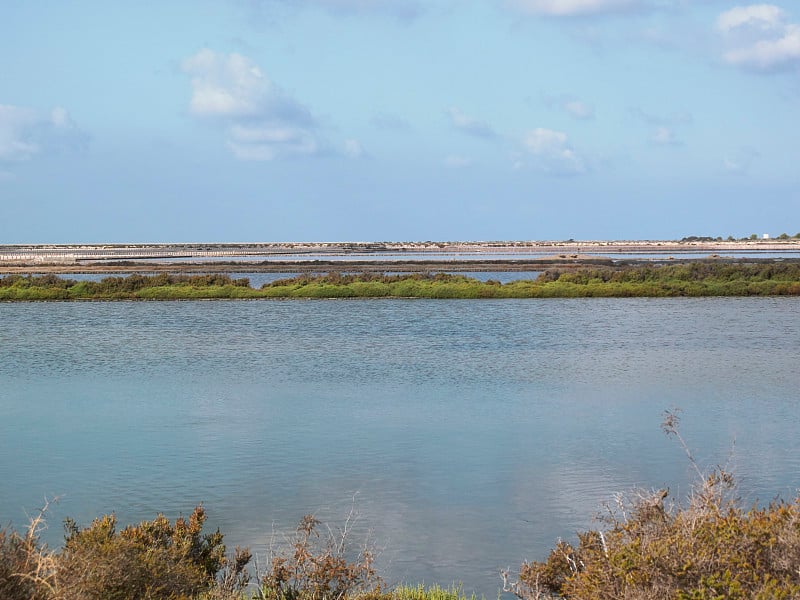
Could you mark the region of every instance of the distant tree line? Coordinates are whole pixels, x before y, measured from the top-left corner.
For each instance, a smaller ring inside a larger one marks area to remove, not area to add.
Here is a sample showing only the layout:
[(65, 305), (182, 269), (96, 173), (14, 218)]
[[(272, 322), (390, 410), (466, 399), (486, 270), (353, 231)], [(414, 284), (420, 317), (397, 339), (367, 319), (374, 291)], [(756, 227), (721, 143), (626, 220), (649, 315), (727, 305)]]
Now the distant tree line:
[[(721, 236), (714, 237), (708, 236), (697, 236), (694, 235), (681, 238), (680, 242), (720, 242), (724, 240)], [(759, 235), (754, 233), (748, 236), (737, 238), (731, 235), (724, 239), (729, 242), (738, 241), (742, 241), (755, 240), (759, 239)], [(784, 240), (795, 239), (800, 239), (800, 231), (793, 236), (788, 235), (790, 234), (783, 232), (774, 239)]]

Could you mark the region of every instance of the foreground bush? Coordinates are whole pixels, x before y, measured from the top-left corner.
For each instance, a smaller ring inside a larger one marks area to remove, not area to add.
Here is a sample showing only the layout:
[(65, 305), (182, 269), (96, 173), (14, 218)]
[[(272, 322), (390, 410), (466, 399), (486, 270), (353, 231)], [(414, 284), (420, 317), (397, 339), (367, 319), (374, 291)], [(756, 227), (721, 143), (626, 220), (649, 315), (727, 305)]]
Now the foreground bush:
[[(667, 490), (637, 496), (606, 518), (606, 528), (579, 533), (577, 546), (560, 540), (544, 562), (527, 562), (521, 566), (518, 581), (511, 581), (508, 573), (504, 573), (504, 588), (524, 600), (538, 600), (548, 598), (587, 599), (763, 600), (800, 598), (800, 499), (793, 502), (776, 501), (765, 507), (744, 508), (733, 494), (733, 479), (726, 471), (718, 469), (701, 479), (684, 505), (666, 505)], [(677, 414), (668, 412), (664, 431), (677, 437), (685, 448), (677, 428)], [(695, 468), (694, 458), (687, 452)]]
[(8, 529), (0, 529), (0, 597), (4, 600), (46, 600), (50, 598), (52, 589), (48, 581), (53, 575), (53, 566), (44, 549), (39, 546), (38, 530), (43, 518), (40, 513), (31, 523), (24, 535)]
[(381, 580), (373, 567), (374, 553), (366, 546), (349, 558), (348, 539), (349, 530), (348, 523), (337, 535), (330, 529), (321, 534), (320, 529), (321, 523), (312, 515), (306, 515), (298, 525), (295, 536), (283, 550), (272, 558), (269, 569), (262, 577), (258, 597), (267, 600), (341, 600), (348, 598), (367, 596), (374, 598), (385, 597), (380, 594)]
[(233, 558), (226, 557), (222, 533), (203, 534), (202, 529), (206, 516), (202, 507), (197, 507), (188, 519), (181, 517), (172, 522), (163, 516), (118, 530), (115, 516), (108, 515), (95, 519), (89, 526), (82, 528), (68, 518), (65, 523), (66, 536), (63, 548), (52, 552), (37, 539), (44, 509), (23, 535), (9, 529), (0, 529), (0, 600), (244, 600), (248, 598), (264, 600), (341, 600), (358, 597), (367, 600), (461, 600), (458, 594), (432, 587), (430, 596), (421, 588), (400, 587), (388, 593), (381, 590), (382, 581), (373, 567), (374, 553), (365, 546), (353, 552), (348, 546), (353, 512), (342, 529), (336, 532), (310, 515), (303, 518), (289, 543), (272, 557), (266, 572), (260, 574), (257, 587), (248, 591), (250, 551), (237, 548)]
[(115, 516), (106, 516), (96, 519), (87, 528), (79, 528), (72, 520), (67, 520), (64, 549), (53, 552), (39, 544), (36, 533), (41, 516), (24, 536), (8, 530), (0, 530), (0, 597), (4, 600), (175, 600), (195, 598), (205, 593), (209, 598), (238, 598), (248, 581), (246, 566), (250, 559), (250, 551), (237, 549), (233, 559), (226, 559), (222, 533), (203, 534), (201, 529), (207, 517), (202, 507), (197, 507), (188, 519), (178, 518), (173, 524), (163, 516), (117, 531)]

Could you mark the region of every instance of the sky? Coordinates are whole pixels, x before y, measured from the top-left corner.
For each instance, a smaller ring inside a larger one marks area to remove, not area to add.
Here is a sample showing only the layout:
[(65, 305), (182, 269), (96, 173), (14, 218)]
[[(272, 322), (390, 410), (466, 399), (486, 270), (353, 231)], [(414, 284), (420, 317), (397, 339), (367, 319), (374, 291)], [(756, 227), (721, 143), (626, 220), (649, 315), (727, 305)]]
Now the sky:
[(690, 235), (743, 236), (800, 232), (800, 1), (752, 4), (713, 0), (123, 0), (2, 0), (0, 12), (0, 243), (400, 241), (675, 239)]

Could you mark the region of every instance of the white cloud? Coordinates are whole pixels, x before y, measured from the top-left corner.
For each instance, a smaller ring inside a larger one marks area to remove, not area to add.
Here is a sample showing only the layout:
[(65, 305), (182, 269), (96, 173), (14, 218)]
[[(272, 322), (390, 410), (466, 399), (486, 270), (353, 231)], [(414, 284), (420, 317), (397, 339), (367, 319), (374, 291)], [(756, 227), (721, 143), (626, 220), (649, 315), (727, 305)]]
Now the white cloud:
[(567, 113), (578, 119), (591, 119), (594, 115), (594, 108), (590, 105), (577, 100), (571, 100), (573, 101), (568, 101), (562, 106)]
[(623, 12), (638, 8), (642, 6), (641, 0), (510, 0), (510, 5), (520, 11), (528, 14), (561, 17), (566, 17), (592, 15), (608, 13)]
[(800, 24), (788, 22), (785, 12), (777, 6), (765, 4), (736, 7), (720, 14), (717, 20), (716, 26), (727, 45), (727, 49), (723, 54), (723, 59), (730, 64), (743, 68), (761, 71), (770, 71), (800, 65)]
[(637, 107), (630, 109), (631, 114), (640, 119), (652, 128), (652, 134), (650, 137), (650, 142), (657, 145), (666, 146), (676, 146), (684, 144), (679, 138), (677, 133), (677, 129), (692, 124), (694, 119), (692, 115), (687, 112), (677, 112), (664, 116), (649, 113)]
[[(523, 139), (523, 146), (534, 159), (534, 166), (548, 173), (566, 175), (583, 173), (587, 171), (585, 162), (571, 146), (565, 133), (544, 128), (537, 128), (527, 133)], [(515, 167), (519, 166), (518, 162)]]
[(308, 155), (315, 154), (318, 150), (317, 142), (311, 133), (297, 128), (283, 126), (278, 123), (273, 124), (261, 124), (254, 126), (235, 125), (229, 129), (228, 146), (237, 158), (245, 160), (270, 160), (281, 155)]
[(260, 123), (249, 125), (233, 125), (228, 130), (228, 138), (226, 145), (236, 157), (241, 160), (269, 161), (279, 157), (296, 156), (309, 156), (319, 153), (320, 147), (315, 135), (311, 132), (300, 128), (285, 125), (278, 122), (271, 123)]
[(418, 16), (421, 11), (420, 3), (415, 0), (308, 0), (313, 4), (323, 7), (333, 13), (344, 14), (382, 14), (404, 19), (412, 19)]
[(307, 108), (285, 94), (280, 88), (273, 84), (256, 63), (250, 59), (237, 53), (233, 53), (229, 55), (219, 54), (209, 49), (203, 49), (183, 62), (183, 70), (192, 76), (191, 82), (193, 91), (189, 110), (195, 115), (201, 117), (244, 118), (280, 118), (300, 123), (309, 124), (313, 122), (313, 118)]
[(411, 124), (405, 119), (397, 115), (389, 113), (380, 113), (375, 115), (371, 118), (370, 123), (375, 127), (383, 130), (408, 131), (412, 129)]
[(720, 31), (727, 32), (738, 28), (747, 26), (763, 30), (775, 29), (781, 25), (785, 17), (783, 10), (777, 6), (765, 4), (758, 5), (741, 6), (733, 8), (720, 14), (717, 20), (717, 27)]
[(645, 111), (639, 107), (630, 108), (630, 111), (635, 117), (639, 118), (649, 125), (670, 127), (688, 125), (693, 122), (693, 117), (691, 113), (684, 111), (675, 112), (666, 116), (662, 115), (653, 114)]
[(226, 125), (228, 135), (227, 146), (240, 160), (271, 160), (277, 157), (293, 155), (310, 155), (318, 153), (320, 146), (315, 134), (316, 122), (308, 109), (285, 93), (271, 81), (254, 61), (237, 53), (226, 55), (217, 53), (209, 49), (203, 49), (183, 62), (183, 70), (191, 76), (192, 94), (189, 110), (195, 117), (220, 121)]
[(800, 62), (800, 25), (793, 24), (787, 27), (783, 35), (775, 39), (767, 40), (762, 40), (748, 47), (732, 49), (724, 54), (725, 60), (733, 65), (761, 70), (769, 70), (783, 67)]
[(220, 55), (208, 49), (203, 49), (183, 62), (183, 70), (192, 76), (191, 82), (193, 90), (190, 106), (191, 113), (200, 116), (242, 117), (257, 115), (262, 109), (269, 95), (271, 83), (254, 63), (245, 57), (236, 53), (226, 56)]
[(428, 9), (427, 3), (422, 0), (247, 0), (243, 2), (236, 0), (236, 3), (245, 4), (257, 18), (269, 17), (275, 9), (281, 10), (297, 11), (305, 9), (321, 9), (337, 17), (384, 17), (406, 22), (414, 20)]
[(465, 114), (458, 107), (450, 107), (445, 111), (449, 116), (454, 127), (463, 132), (477, 137), (488, 138), (493, 138), (497, 136), (496, 132), (492, 128), (486, 121), (479, 120)]
[(534, 154), (539, 155), (551, 152), (552, 149), (564, 147), (567, 142), (567, 137), (565, 133), (553, 130), (538, 128), (527, 134), (524, 140), (525, 146)]
[(61, 107), (57, 107), (46, 113), (30, 108), (11, 105), (0, 105), (0, 161), (18, 161), (27, 160), (43, 152), (50, 150), (56, 151), (64, 147), (74, 147), (85, 142), (86, 136), (76, 128), (67, 111)]
[(10, 105), (0, 105), (0, 160), (25, 160), (39, 152), (40, 147), (33, 139), (33, 130), (40, 119), (34, 110), (27, 108)]
[(69, 129), (73, 127), (73, 125), (67, 111), (62, 107), (55, 107), (50, 114), (50, 121), (56, 128), (65, 129)]
[(346, 139), (344, 142), (344, 154), (351, 158), (361, 158), (365, 156), (365, 151), (362, 145), (358, 140), (352, 139)]
[(681, 143), (677, 138), (675, 133), (671, 128), (664, 126), (660, 126), (656, 128), (651, 140), (654, 144), (661, 145), (680, 145)]
[(726, 171), (734, 175), (746, 175), (755, 159), (759, 157), (760, 153), (752, 147), (745, 147), (725, 157), (723, 161), (723, 165)]
[(590, 104), (568, 94), (556, 95), (546, 95), (543, 96), (543, 101), (548, 108), (556, 108), (565, 112), (575, 119), (586, 120), (594, 118), (594, 107)]
[(455, 169), (460, 169), (469, 167), (473, 165), (473, 160), (467, 157), (462, 156), (458, 155), (448, 155), (444, 160), (444, 166), (448, 168)]

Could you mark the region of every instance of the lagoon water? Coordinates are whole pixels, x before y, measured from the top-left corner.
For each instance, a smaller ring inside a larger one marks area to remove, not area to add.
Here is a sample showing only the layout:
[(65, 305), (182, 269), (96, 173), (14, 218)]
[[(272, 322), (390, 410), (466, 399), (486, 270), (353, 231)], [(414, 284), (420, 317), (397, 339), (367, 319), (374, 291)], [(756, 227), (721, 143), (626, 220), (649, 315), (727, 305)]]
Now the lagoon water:
[(173, 518), (203, 501), (212, 527), (220, 527), (230, 545), (249, 544), (264, 562), (267, 545), (289, 531), (309, 511), (332, 523), (341, 523), (354, 503), (360, 517), (353, 541), (368, 536), (381, 550), (379, 566), (389, 582), (453, 583), (495, 598), (500, 582), (498, 571), (526, 559), (542, 558), (558, 537), (570, 538), (619, 493), (635, 487), (667, 487), (678, 500), (688, 492), (692, 474), (682, 449), (658, 429), (663, 409), (682, 407), (682, 432), (703, 468), (726, 462), (739, 476), (741, 497), (750, 502), (793, 497), (800, 483), (799, 412), (800, 298), (610, 299), (469, 301), (417, 300), (141, 302), (0, 304), (0, 523), (21, 527), (45, 497), (62, 496), (51, 512), (47, 541), (59, 544), (61, 518), (70, 515), (82, 523), (111, 510), (125, 523), (153, 517), (159, 510)]

